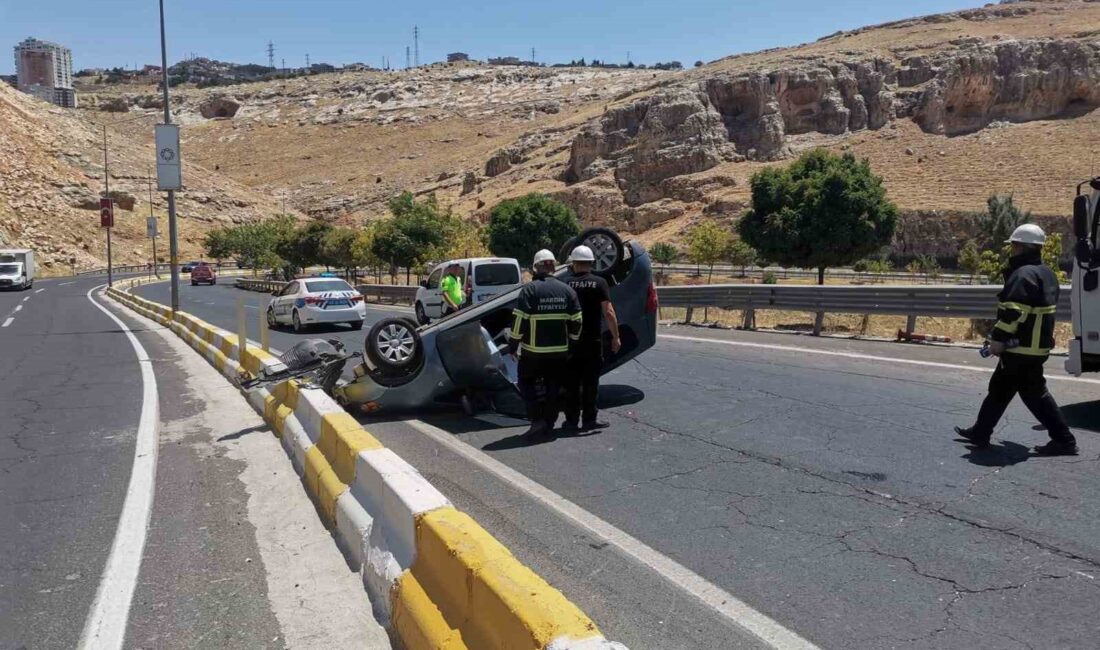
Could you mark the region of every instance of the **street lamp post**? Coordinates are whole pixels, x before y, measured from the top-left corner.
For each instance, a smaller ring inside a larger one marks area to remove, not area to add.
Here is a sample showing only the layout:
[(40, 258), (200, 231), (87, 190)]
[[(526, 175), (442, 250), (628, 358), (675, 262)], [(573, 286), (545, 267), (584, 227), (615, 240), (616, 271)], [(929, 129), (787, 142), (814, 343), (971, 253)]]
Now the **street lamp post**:
[[(178, 250), (175, 196), (174, 190), (168, 190), (168, 210), (170, 270), (171, 283), (171, 307), (174, 313), (179, 310), (179, 283)], [(167, 61), (164, 14), (164, 0), (159, 0), (160, 18), (160, 28), (162, 63), (162, 75), (164, 119), (164, 124), (171, 124), (171, 117), (169, 101), (168, 68)]]

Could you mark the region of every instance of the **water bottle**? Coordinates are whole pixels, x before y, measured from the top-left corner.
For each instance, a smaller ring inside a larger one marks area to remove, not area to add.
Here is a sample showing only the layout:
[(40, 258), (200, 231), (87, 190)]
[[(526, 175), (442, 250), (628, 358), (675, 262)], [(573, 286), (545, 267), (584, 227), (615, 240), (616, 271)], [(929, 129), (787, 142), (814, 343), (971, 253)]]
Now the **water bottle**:
[[(979, 352), (980, 356), (983, 358), (988, 358), (993, 355), (990, 349), (990, 341), (986, 340)], [(1005, 343), (1005, 350), (1020, 346), (1018, 339), (1011, 339)]]

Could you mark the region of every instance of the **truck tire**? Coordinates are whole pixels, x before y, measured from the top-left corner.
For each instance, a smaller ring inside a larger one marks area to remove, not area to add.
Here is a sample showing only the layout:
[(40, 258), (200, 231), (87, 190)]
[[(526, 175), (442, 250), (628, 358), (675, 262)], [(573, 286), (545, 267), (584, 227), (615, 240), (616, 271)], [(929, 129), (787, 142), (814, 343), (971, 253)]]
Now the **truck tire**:
[(430, 319), (427, 317), (424, 307), (422, 303), (418, 301), (415, 305), (415, 308), (414, 308), (416, 320), (419, 325), (426, 325), (430, 323)]
[(418, 369), (422, 362), (424, 355), (423, 346), (415, 323), (410, 319), (398, 317), (384, 318), (372, 326), (365, 340), (365, 352), (372, 365), (384, 375), (404, 375)]
[(592, 249), (595, 256), (595, 261), (592, 272), (602, 277), (609, 278), (613, 276), (623, 262), (625, 257), (624, 245), (620, 237), (613, 231), (606, 228), (597, 227), (584, 230), (575, 240), (575, 245), (585, 245)]

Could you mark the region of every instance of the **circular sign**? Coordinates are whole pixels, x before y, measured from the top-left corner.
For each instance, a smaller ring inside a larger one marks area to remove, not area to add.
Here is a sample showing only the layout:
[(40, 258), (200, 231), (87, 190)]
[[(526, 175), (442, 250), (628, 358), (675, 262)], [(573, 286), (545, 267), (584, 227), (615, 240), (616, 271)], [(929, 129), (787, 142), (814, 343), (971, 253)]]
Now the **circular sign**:
[(171, 162), (175, 156), (175, 152), (170, 148), (165, 148), (161, 149), (160, 154), (161, 159), (167, 162)]

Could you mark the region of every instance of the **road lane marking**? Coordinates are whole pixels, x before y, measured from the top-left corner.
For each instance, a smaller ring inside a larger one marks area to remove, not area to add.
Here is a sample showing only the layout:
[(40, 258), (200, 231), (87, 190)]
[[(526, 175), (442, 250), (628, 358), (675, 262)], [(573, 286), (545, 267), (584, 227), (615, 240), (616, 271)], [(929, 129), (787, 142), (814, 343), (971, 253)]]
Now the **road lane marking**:
[(815, 645), (683, 566), (561, 496), (447, 432), (419, 420), (413, 419), (406, 422), (435, 441), (477, 465), (602, 540), (614, 546), (627, 555), (649, 567), (662, 577), (740, 628), (777, 650), (818, 650)]
[(69, 286), (67, 285), (75, 284), (75, 281), (71, 281), (69, 282), (61, 283), (57, 286)]
[[(657, 338), (665, 339), (716, 344), (749, 348), (813, 354), (869, 361), (878, 361), (954, 370), (961, 370), (991, 374), (994, 368), (937, 362), (846, 352), (823, 350), (814, 348), (783, 345), (746, 342), (677, 335), (661, 334)], [(1100, 380), (1060, 375), (1047, 375), (1045, 379), (1100, 385)]]
[(85, 622), (79, 645), (80, 650), (117, 650), (123, 647), (130, 609), (140, 569), (154, 497), (158, 443), (159, 407), (156, 380), (148, 354), (131, 330), (123, 321), (93, 298), (93, 292), (105, 285), (101, 285), (88, 291), (86, 295), (89, 301), (114, 321), (127, 336), (139, 363), (143, 386), (141, 411), (136, 438), (133, 467), (113, 543), (91, 609)]
[(14, 320), (14, 317), (8, 317), (3, 323), (0, 327), (6, 328), (9, 327)]
[(18, 305), (13, 309), (13, 313), (17, 313), (22, 310), (23, 306), (22, 304)]
[(45, 291), (45, 288), (42, 288), (35, 291), (36, 295), (37, 294), (42, 292)]

